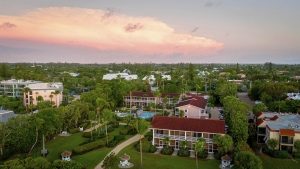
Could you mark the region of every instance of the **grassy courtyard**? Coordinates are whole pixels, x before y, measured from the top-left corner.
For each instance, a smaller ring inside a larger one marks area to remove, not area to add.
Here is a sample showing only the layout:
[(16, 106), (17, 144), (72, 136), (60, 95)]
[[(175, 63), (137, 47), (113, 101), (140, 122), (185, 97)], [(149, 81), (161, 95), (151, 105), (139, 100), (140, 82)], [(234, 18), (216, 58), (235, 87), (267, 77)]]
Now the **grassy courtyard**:
[(265, 169), (299, 169), (300, 167), (300, 159), (294, 159), (298, 162), (296, 162), (291, 159), (279, 159), (273, 158), (267, 155), (258, 153), (256, 155), (260, 157), (262, 161), (263, 167)]
[[(154, 168), (173, 169), (192, 168), (196, 168), (196, 162), (195, 158), (186, 157), (170, 156), (159, 154), (147, 153), (143, 153), (143, 168), (147, 169), (150, 168)], [(136, 143), (133, 143), (122, 150), (117, 154), (118, 160), (120, 156), (121, 156), (125, 153), (129, 155), (132, 158), (128, 161), (134, 164), (134, 168), (133, 166), (132, 169), (138, 169), (140, 164), (140, 153), (138, 152), (134, 149), (134, 144)], [(217, 160), (198, 159), (199, 167), (200, 168), (211, 169), (215, 169), (219, 167), (220, 162), (221, 161)], [(112, 169), (118, 169), (117, 163)]]

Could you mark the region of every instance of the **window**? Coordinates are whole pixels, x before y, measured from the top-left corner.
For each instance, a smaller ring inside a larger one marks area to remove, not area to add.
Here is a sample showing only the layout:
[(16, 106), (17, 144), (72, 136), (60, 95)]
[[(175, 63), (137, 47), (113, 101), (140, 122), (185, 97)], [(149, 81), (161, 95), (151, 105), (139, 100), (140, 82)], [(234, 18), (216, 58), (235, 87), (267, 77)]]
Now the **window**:
[(194, 133), (194, 137), (202, 137), (202, 133)]
[(188, 112), (188, 110), (185, 110), (185, 112)]
[(46, 92), (46, 90), (43, 91)]

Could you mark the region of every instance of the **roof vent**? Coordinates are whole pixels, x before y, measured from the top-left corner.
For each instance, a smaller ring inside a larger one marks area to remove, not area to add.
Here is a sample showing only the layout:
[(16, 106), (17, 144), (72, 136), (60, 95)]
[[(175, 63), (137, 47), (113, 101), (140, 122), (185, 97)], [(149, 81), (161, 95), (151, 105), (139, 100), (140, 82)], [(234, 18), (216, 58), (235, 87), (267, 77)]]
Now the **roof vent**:
[(292, 128), (292, 124), (288, 124), (288, 128)]
[(299, 128), (299, 126), (297, 125), (295, 125), (295, 128)]

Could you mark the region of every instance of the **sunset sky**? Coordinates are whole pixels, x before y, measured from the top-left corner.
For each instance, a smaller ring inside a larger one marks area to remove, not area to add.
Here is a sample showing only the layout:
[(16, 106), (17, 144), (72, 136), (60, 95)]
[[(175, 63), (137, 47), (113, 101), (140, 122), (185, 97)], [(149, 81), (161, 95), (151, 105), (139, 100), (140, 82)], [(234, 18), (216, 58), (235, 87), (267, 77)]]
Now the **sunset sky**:
[(285, 1), (279, 0), (253, 0), (249, 1), (233, 0), (207, 0), (203, 1), (199, 0), (159, 0), (144, 1), (140, 0), (54, 0), (1, 0), (0, 5), (0, 62), (65, 62), (88, 63), (109, 63), (134, 62), (143, 63), (147, 62), (160, 63), (176, 63), (180, 62), (193, 63), (263, 63), (267, 62), (292, 64), (300, 62), (300, 0)]

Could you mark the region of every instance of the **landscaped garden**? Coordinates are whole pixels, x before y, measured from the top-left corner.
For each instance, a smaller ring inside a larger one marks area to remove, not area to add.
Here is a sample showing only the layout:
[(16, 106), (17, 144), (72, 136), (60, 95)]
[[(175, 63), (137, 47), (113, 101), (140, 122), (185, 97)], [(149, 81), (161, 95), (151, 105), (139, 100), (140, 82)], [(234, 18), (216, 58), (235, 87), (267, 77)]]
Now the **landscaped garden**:
[[(195, 158), (187, 157), (182, 157), (167, 155), (158, 154), (150, 153), (143, 153), (143, 168), (154, 168), (173, 169), (192, 168), (196, 168), (196, 162)], [(133, 143), (122, 150), (117, 154), (117, 158), (121, 157), (125, 153), (129, 155), (130, 157), (130, 163), (133, 163), (134, 165), (133, 169), (138, 169), (140, 165), (140, 154), (137, 150), (136, 152), (135, 145), (138, 143)], [(217, 160), (199, 159), (198, 158), (199, 168), (211, 169), (215, 169), (219, 167), (221, 161)], [(112, 169), (118, 169), (117, 163)]]

